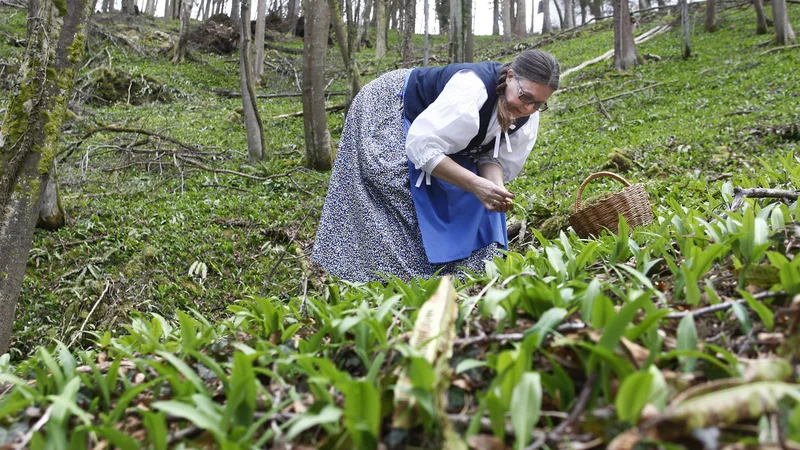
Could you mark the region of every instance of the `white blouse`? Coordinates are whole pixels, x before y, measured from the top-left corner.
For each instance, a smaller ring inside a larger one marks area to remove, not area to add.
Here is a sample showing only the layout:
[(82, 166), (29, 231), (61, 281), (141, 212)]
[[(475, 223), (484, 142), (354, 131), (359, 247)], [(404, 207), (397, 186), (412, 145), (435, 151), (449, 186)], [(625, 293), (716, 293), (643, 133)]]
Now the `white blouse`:
[[(488, 97), (484, 84), (474, 72), (463, 70), (454, 75), (434, 102), (418, 115), (410, 127), (406, 141), (406, 150), (409, 158), (414, 164), (416, 168), (430, 174), (436, 166), (446, 155), (456, 153), (464, 149), (479, 131), (480, 123), (479, 112)], [(497, 109), (495, 105), (485, 139), (480, 145), (486, 145), (496, 138), (493, 156), (483, 156), (478, 159), (478, 165), (487, 164), (495, 164), (502, 167), (505, 181), (509, 181), (518, 175), (533, 147), (537, 137), (539, 121), (539, 112), (533, 113), (521, 129), (510, 135), (502, 133), (497, 117)]]

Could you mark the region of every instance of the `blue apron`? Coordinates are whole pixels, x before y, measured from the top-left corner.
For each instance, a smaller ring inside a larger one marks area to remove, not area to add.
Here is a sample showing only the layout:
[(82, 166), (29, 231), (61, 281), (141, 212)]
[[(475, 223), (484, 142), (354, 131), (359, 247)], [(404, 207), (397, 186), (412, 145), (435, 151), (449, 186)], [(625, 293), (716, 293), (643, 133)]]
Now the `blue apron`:
[[(430, 263), (445, 263), (465, 258), (477, 250), (495, 242), (507, 250), (506, 213), (489, 211), (474, 194), (431, 176), (429, 185), (423, 181), (417, 188), (416, 183), (423, 172), (415, 168), (410, 159), (408, 163), (411, 192), (426, 254)], [(456, 162), (477, 175), (477, 165), (471, 156), (448, 155)], [(411, 124), (408, 118), (404, 116), (405, 132), (407, 136)]]

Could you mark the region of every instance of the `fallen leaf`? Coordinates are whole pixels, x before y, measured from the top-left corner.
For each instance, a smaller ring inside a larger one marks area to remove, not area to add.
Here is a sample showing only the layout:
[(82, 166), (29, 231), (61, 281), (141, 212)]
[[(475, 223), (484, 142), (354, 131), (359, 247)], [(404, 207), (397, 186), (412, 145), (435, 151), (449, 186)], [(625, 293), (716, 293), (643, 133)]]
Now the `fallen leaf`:
[(469, 436), (468, 443), (470, 448), (480, 450), (505, 450), (505, 445), (503, 441), (493, 435), (481, 434)]

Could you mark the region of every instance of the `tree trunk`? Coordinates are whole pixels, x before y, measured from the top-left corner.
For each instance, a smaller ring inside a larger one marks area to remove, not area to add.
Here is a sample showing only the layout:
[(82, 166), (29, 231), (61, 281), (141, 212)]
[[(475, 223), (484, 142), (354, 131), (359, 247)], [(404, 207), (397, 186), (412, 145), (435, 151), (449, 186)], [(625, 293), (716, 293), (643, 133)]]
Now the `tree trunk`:
[(757, 25), (756, 34), (760, 35), (768, 33), (767, 27), (766, 16), (764, 11), (763, 2), (762, 0), (753, 0), (753, 3), (757, 18)]
[[(358, 39), (358, 48), (360, 49), (362, 44), (369, 46), (370, 45), (369, 32), (369, 24), (372, 13), (372, 6), (375, 0), (365, 0), (364, 9), (362, 13), (362, 18), (361, 22), (359, 26)], [(427, 7), (426, 9), (426, 15), (427, 13)]]
[(550, 0), (542, 0), (543, 23), (542, 26), (542, 34), (548, 33), (552, 33), (552, 24), (550, 10)]
[(326, 118), (324, 93), (325, 87), (325, 73), (329, 20), (329, 8), (324, 0), (304, 0), (305, 20), (304, 52), (303, 63), (303, 111), (306, 152), (305, 153), (308, 166), (319, 171), (329, 170), (332, 166), (331, 147), (331, 140)]
[(564, 29), (570, 29), (574, 28), (575, 24), (574, 17), (574, 7), (573, 0), (564, 0), (564, 14), (565, 18), (564, 25)]
[(443, 36), (447, 35), (448, 37), (450, 33), (450, 11), (449, 0), (435, 0), (435, 8), (439, 25), (439, 35)]
[(680, 11), (682, 32), (681, 53), (683, 59), (688, 59), (691, 55), (691, 49), (690, 36), (691, 28), (688, 5), (688, 0), (678, 0), (678, 4)]
[[(603, 0), (591, 0), (590, 4), (589, 5), (591, 15), (595, 18), (599, 18), (603, 16), (602, 9)], [(660, 0), (658, 1), (662, 1), (664, 0)]]
[(450, 9), (451, 13), (450, 20), (450, 61), (453, 63), (460, 63), (464, 62), (463, 18), (462, 4), (462, 0), (450, 0)]
[(424, 0), (424, 46), (423, 63), (423, 67), (428, 67), (429, 63), (429, 4), (429, 0)]
[(504, 0), (503, 9), (503, 42), (510, 42), (512, 29), (511, 24), (511, 13), (510, 0)]
[(531, 3), (531, 23), (530, 34), (534, 34), (535, 32), (535, 26), (537, 14), (537, 0), (533, 0)]
[(41, 0), (30, 4), (37, 7), (30, 14), (37, 19), (28, 36), (28, 45), (19, 74), (21, 88), (10, 96), (4, 120), (0, 129), (0, 256), (0, 328), (0, 354), (8, 350), (18, 300), (40, 207), (42, 193), (50, 176), (49, 170), (54, 159), (67, 106), (75, 81), (75, 67), (83, 55), (85, 38), (83, 27), (90, 12), (91, 3), (86, 0), (72, 0), (61, 4), (56, 13), (52, 0)]
[(788, 14), (786, 0), (772, 0), (773, 19), (775, 30), (775, 43), (783, 46), (788, 45), (795, 41), (795, 35), (788, 18)]
[(266, 4), (267, 0), (255, 0), (258, 2), (257, 7), (256, 33), (255, 38), (255, 54), (253, 70), (255, 83), (257, 85), (263, 73), (265, 55), (264, 51), (266, 12)]
[(463, 30), (464, 38), (464, 62), (474, 62), (474, 35), (472, 23), (473, 23), (473, 0), (464, 0), (464, 26)]
[[(164, 17), (163, 15), (164, 20), (169, 20), (171, 19), (172, 1), (179, 1), (177, 0), (165, 0), (164, 9)], [(104, 4), (106, 1), (110, 1), (108, 0), (104, 0)]]
[(582, 1), (580, 6), (581, 10), (581, 25), (583, 25), (587, 23), (588, 19), (588, 13), (587, 11), (589, 7), (590, 6)]
[[(232, 23), (236, 25), (233, 26), (239, 26), (236, 24), (240, 24), (240, 0), (232, 0), (231, 13), (230, 15)], [(249, 22), (248, 24), (248, 30), (249, 28)]]
[(647, 9), (650, 7), (649, 0), (638, 0), (638, 6), (640, 11), (646, 9)]
[(179, 38), (174, 50), (172, 61), (173, 64), (179, 64), (183, 62), (186, 54), (186, 46), (188, 39), (188, 34), (193, 0), (182, 0), (182, 8), (180, 18), (180, 27)]
[(146, 15), (154, 16), (155, 14), (156, 1), (154, 0), (147, 0), (145, 10)]
[(499, 36), (500, 32), (499, 33), (500, 26), (499, 28), (500, 18), (500, 5), (499, 0), (493, 0), (492, 31), (492, 35)]
[(614, 67), (621, 72), (637, 65), (641, 62), (634, 40), (628, 4), (628, 0), (614, 0), (614, 14), (613, 18), (614, 32), (614, 47), (615, 51), (614, 58)]
[(386, 12), (386, 6), (387, 0), (375, 0), (376, 4), (376, 34), (375, 57), (377, 59), (381, 59), (385, 57), (387, 52), (387, 38), (388, 18)]
[(564, 27), (564, 18), (558, 3), (556, 0), (553, 0), (553, 4), (555, 7), (559, 21), (559, 29), (563, 29)]
[(713, 32), (717, 31), (716, 18), (716, 0), (706, 0), (705, 23), (705, 30), (708, 32)]
[(413, 61), (413, 40), (416, 15), (416, 0), (405, 0), (405, 5), (404, 7), (405, 11), (403, 23), (404, 23), (403, 30), (404, 30), (403, 39), (403, 64), (407, 67), (411, 66)]
[(338, 0), (328, 0), (335, 37), (336, 37), (348, 81), (348, 92), (346, 102), (348, 106), (360, 89), (360, 74), (356, 67), (353, 53), (349, 44), (349, 37), (348, 32), (343, 23)]
[(249, 0), (241, 0), (241, 9), (240, 58), (240, 83), (242, 94), (243, 108), (249, 158), (250, 162), (266, 160), (268, 148), (264, 136), (263, 126), (256, 103), (255, 88), (255, 77), (252, 71), (250, 41), (250, 21), (251, 13)]
[(114, 4), (113, 0), (104, 0), (103, 3), (103, 12), (106, 13), (113, 12), (114, 10)]
[(527, 36), (527, 19), (526, 0), (517, 0), (517, 23), (516, 32), (517, 36), (522, 37)]

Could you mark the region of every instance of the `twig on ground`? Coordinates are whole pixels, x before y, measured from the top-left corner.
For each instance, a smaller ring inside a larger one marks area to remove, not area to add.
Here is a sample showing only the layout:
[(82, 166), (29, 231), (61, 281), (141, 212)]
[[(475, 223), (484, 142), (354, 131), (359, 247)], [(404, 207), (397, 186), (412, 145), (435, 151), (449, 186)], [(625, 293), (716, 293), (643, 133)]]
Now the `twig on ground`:
[(734, 200), (729, 211), (733, 212), (737, 211), (741, 206), (744, 198), (779, 198), (789, 200), (797, 200), (800, 193), (800, 191), (794, 191), (760, 188), (742, 188), (736, 187), (734, 190)]
[[(800, 47), (800, 44), (796, 44), (794, 45), (790, 45), (773, 48), (763, 52), (758, 55), (761, 56), (774, 52), (796, 48)], [(800, 1), (796, 2), (800, 4)]]
[(526, 448), (525, 450), (535, 450), (543, 446), (546, 440), (552, 442), (558, 442), (561, 438), (561, 436), (568, 427), (575, 422), (585, 409), (588, 403), (595, 385), (595, 381), (597, 377), (597, 373), (591, 373), (585, 381), (580, 394), (566, 420), (562, 422), (551, 432), (547, 434), (545, 439), (541, 438)]
[(82, 335), (86, 325), (107, 292), (110, 286), (110, 282), (108, 280), (103, 291), (89, 312), (77, 333), (73, 337), (70, 343), (67, 347), (71, 347), (80, 336)]
[[(273, 98), (296, 97), (300, 97), (304, 94), (301, 91), (296, 93), (288, 93), (266, 94), (259, 94), (255, 97), (260, 98)], [(241, 93), (239, 92), (224, 90), (218, 90), (214, 92), (219, 96), (227, 98), (237, 98), (241, 97)], [(347, 91), (330, 91), (325, 93), (326, 96), (338, 96), (347, 95)]]
[[(729, 309), (736, 303), (745, 303), (746, 299), (737, 299), (731, 301), (697, 309), (670, 313), (665, 316), (666, 319), (681, 319), (687, 315), (691, 314), (695, 317), (715, 312), (722, 311)], [(761, 292), (753, 295), (753, 298), (758, 300), (786, 295), (782, 292)]]
[(614, 95), (605, 98), (593, 100), (579, 105), (572, 108), (577, 109), (597, 103), (599, 103), (610, 100), (625, 96), (630, 95), (643, 91), (648, 90), (661, 85), (665, 84), (667, 82), (659, 82), (647, 86), (629, 91), (623, 92), (619, 94)]
[[(268, 119), (276, 119), (292, 117), (298, 117), (303, 116), (304, 111), (300, 111), (294, 113), (284, 114), (271, 117)], [(324, 109), (327, 112), (337, 111), (345, 109), (346, 104), (338, 104), (340, 105), (329, 106)]]

